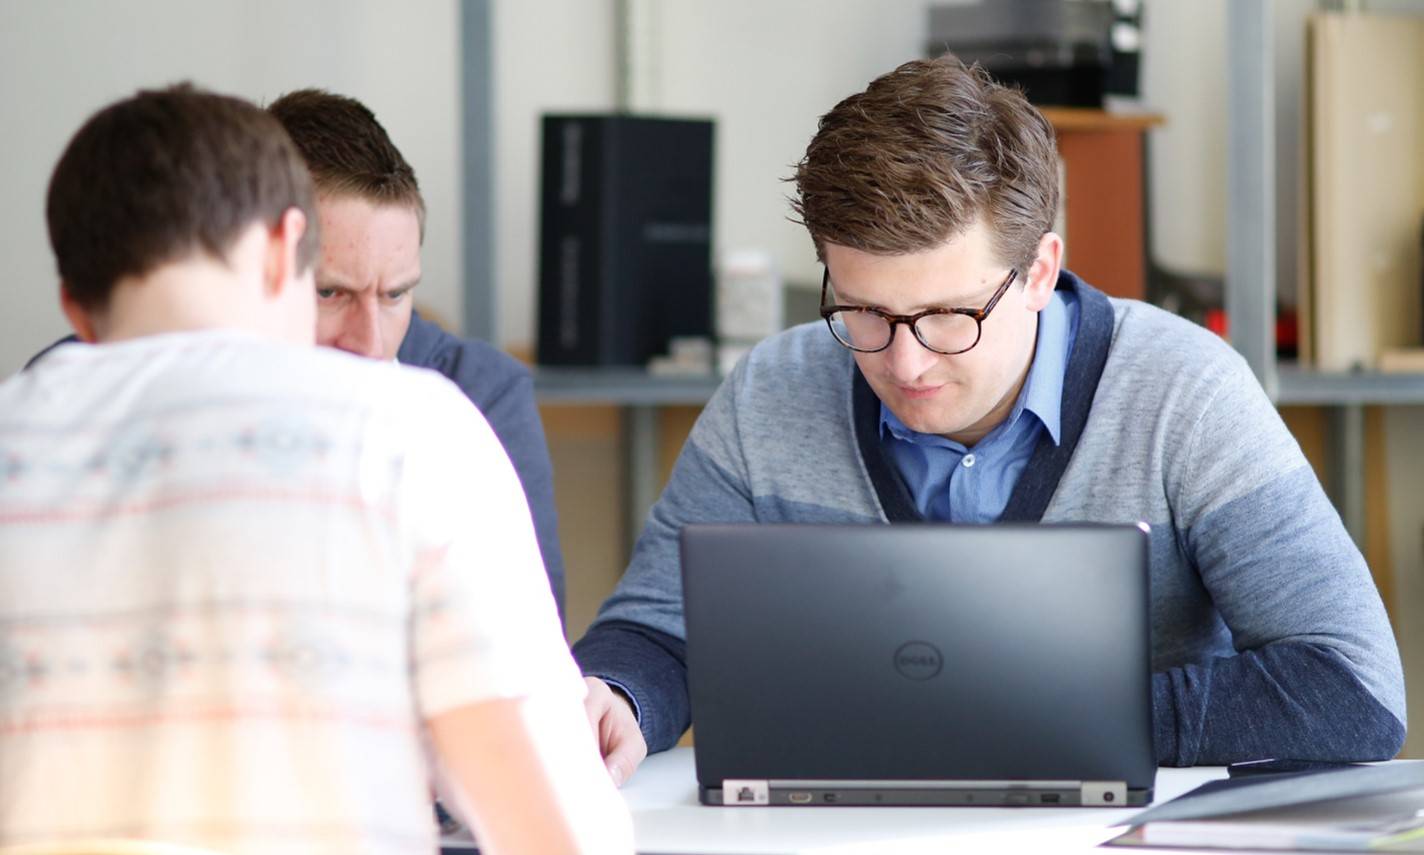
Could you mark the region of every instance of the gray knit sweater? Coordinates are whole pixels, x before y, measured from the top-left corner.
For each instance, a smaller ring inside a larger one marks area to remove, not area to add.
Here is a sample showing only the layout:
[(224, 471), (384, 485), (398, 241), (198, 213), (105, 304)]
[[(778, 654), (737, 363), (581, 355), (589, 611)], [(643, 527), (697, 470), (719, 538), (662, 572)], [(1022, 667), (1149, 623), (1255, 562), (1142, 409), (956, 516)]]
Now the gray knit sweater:
[[(1058, 286), (1079, 294), (1080, 327), (1065, 377), (1062, 444), (1041, 443), (1017, 485), (1002, 520), (1149, 522), (1156, 750), (1162, 764), (1223, 763), (1270, 757), (1337, 760), (1383, 759), (1394, 755), (1404, 740), (1405, 700), (1398, 650), (1368, 569), (1295, 442), (1241, 358), (1218, 338), (1189, 322), (1139, 302), (1110, 299), (1065, 272)], [(677, 533), (688, 522), (894, 523), (921, 519), (877, 438), (878, 403), (850, 357), (820, 323), (795, 328), (762, 343), (733, 371), (702, 413), (649, 520), (621, 584), (575, 651), (585, 672), (613, 680), (632, 693), (651, 750), (669, 747), (688, 724)]]

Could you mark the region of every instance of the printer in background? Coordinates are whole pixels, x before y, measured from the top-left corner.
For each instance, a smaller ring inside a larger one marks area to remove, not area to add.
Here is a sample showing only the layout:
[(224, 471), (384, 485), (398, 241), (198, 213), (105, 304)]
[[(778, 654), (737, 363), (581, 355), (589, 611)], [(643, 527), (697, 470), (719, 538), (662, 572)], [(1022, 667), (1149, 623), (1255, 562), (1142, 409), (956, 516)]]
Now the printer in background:
[(933, 57), (950, 50), (967, 63), (978, 63), (1000, 82), (1021, 86), (1032, 103), (1043, 105), (1102, 108), (1106, 94), (1136, 96), (1140, 45), (1141, 0), (963, 0), (930, 6), (927, 54)]

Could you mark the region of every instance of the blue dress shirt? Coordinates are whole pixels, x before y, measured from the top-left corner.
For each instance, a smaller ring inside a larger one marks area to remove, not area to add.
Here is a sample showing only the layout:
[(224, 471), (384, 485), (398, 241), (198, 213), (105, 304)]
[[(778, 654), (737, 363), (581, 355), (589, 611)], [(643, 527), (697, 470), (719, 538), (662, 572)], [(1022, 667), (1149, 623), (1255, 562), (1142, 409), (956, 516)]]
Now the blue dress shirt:
[(971, 448), (940, 435), (920, 433), (905, 426), (882, 402), (880, 438), (922, 516), (928, 520), (962, 523), (989, 523), (999, 519), (1015, 486), (1045, 430), (1056, 445), (1060, 438), (1060, 411), (1067, 360), (1077, 331), (1078, 309), (1076, 297), (1057, 290), (1040, 314), (1034, 357), (1027, 378), (1009, 416)]

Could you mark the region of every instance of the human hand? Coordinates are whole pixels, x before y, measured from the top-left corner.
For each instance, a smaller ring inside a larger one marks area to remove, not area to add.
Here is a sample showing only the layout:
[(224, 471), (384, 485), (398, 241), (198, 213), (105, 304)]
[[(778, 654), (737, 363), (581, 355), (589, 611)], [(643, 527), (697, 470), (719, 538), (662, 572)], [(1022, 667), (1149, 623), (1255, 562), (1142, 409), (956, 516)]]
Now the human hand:
[(632, 708), (627, 698), (599, 678), (585, 677), (588, 691), (585, 701), (586, 712), (608, 771), (615, 785), (621, 787), (631, 776), (647, 755), (647, 746)]

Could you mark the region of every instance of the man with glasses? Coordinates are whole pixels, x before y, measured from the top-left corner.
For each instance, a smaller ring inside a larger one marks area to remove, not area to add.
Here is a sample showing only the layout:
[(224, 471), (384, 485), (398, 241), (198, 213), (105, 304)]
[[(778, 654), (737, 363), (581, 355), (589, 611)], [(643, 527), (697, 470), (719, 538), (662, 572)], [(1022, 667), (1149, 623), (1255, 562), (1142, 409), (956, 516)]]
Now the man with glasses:
[(1020, 95), (949, 56), (905, 64), (825, 114), (797, 170), (795, 208), (823, 260), (822, 324), (801, 326), (761, 343), (730, 375), (702, 413), (647, 524), (624, 579), (574, 653), (592, 685), (588, 705), (615, 780), (625, 779), (647, 751), (667, 749), (689, 724), (677, 536), (688, 523), (1102, 522), (1150, 524), (1155, 742), (1164, 765), (1220, 764), (1267, 757), (1370, 761), (1394, 756), (1405, 737), (1404, 691), (1398, 651), (1369, 571), (1296, 444), (1247, 367), (1229, 346), (1199, 327), (1140, 302), (1108, 298), (1061, 267), (1065, 242), (1051, 230), (1058, 194), (1053, 130)]

